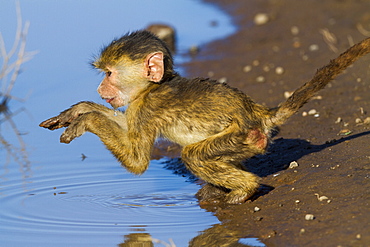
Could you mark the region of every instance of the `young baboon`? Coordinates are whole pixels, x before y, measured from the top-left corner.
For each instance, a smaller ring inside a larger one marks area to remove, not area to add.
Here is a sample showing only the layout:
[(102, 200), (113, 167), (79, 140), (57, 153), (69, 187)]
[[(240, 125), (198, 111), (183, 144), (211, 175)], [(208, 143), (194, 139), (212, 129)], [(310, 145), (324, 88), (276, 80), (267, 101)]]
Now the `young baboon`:
[[(221, 190), (227, 192), (226, 201), (231, 204), (242, 203), (255, 193), (259, 186), (259, 177), (245, 170), (240, 162), (257, 154), (263, 154), (268, 146), (272, 129), (283, 123), (312, 97), (319, 90), (356, 60), (370, 51), (370, 38), (358, 43), (317, 71), (313, 78), (295, 91), (292, 96), (279, 106), (271, 109), (254, 102), (242, 92), (223, 83), (201, 78), (187, 79), (174, 72), (172, 56), (165, 44), (159, 39), (148, 31), (137, 31), (126, 35), (112, 42), (102, 50), (100, 56), (91, 64), (106, 74), (98, 89), (98, 94), (115, 108), (110, 109), (102, 105), (90, 102), (80, 102), (56, 116), (42, 122), (40, 126), (52, 130), (67, 126), (60, 138), (61, 143), (69, 143), (87, 131), (96, 134), (117, 159), (132, 173), (141, 174), (147, 169), (153, 144), (156, 138), (163, 137), (183, 146), (181, 157), (187, 168), (196, 176), (207, 182), (207, 190), (214, 188), (216, 193)], [(117, 107), (128, 105), (126, 112), (115, 111)]]

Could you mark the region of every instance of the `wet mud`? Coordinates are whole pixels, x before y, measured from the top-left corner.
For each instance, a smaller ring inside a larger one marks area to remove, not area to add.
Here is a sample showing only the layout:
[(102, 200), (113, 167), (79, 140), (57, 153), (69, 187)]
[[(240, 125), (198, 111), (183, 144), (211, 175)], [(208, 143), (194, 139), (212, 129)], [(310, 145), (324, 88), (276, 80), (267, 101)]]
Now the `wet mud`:
[[(266, 155), (255, 157), (245, 163), (249, 170), (261, 176), (263, 185), (259, 194), (252, 200), (240, 205), (209, 204), (201, 206), (216, 215), (221, 223), (205, 231), (191, 241), (191, 246), (243, 246), (237, 240), (241, 238), (256, 237), (267, 246), (370, 246), (370, 122), (370, 55), (361, 59), (339, 76), (279, 129)], [(232, 16), (238, 31), (231, 36), (200, 47), (199, 52), (191, 62), (183, 65), (189, 77), (203, 76), (225, 81), (232, 86), (239, 88), (258, 102), (271, 107), (276, 106), (285, 99), (286, 95), (311, 78), (317, 69), (327, 63), (349, 47), (370, 35), (370, 2), (365, 0), (292, 1), (282, 0), (245, 1), (240, 0), (205, 0), (214, 4)], [(178, 147), (166, 143), (160, 148), (174, 157), (179, 153)]]

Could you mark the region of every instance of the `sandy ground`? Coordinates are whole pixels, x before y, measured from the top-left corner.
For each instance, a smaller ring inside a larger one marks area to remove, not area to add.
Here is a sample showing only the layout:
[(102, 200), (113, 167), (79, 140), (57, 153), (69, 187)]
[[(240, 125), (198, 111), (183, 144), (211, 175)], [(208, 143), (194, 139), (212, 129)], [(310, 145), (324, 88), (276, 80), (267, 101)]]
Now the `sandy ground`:
[[(282, 127), (275, 137), (267, 155), (254, 158), (246, 164), (249, 169), (262, 177), (267, 192), (254, 200), (241, 205), (221, 205), (203, 206), (218, 217), (222, 224), (207, 230), (191, 242), (195, 246), (241, 246), (236, 240), (244, 237), (257, 237), (267, 246), (370, 246), (370, 207), (369, 203), (370, 181), (370, 124), (364, 124), (364, 120), (370, 116), (370, 55), (357, 62), (306, 105)], [(313, 0), (305, 1), (271, 0), (248, 1), (240, 0), (207, 0), (207, 2), (214, 3), (233, 17), (234, 23), (240, 28), (237, 33), (225, 39), (216, 41), (201, 47), (200, 52), (193, 61), (185, 65), (188, 76), (202, 76), (225, 80), (232, 86), (237, 87), (252, 97), (255, 101), (274, 107), (284, 100), (284, 93), (292, 91), (311, 78), (316, 70), (337, 56), (352, 44), (370, 36), (370, 2), (366, 0)], [(265, 23), (260, 25), (255, 24), (254, 17), (260, 13), (266, 14), (269, 20)], [(318, 115), (303, 116), (303, 113), (314, 109)], [(298, 167), (289, 168), (289, 163), (297, 161)], [(312, 220), (305, 219), (311, 215)]]

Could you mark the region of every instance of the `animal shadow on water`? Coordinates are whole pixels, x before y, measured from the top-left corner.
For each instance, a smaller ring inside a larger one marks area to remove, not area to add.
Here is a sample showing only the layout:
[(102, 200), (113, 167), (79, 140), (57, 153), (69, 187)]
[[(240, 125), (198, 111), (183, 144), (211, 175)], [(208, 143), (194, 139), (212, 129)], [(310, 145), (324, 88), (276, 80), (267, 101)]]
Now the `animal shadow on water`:
[[(245, 169), (261, 177), (266, 177), (288, 168), (290, 163), (297, 160), (306, 155), (313, 153), (319, 152), (325, 149), (336, 145), (365, 135), (369, 135), (370, 131), (366, 131), (359, 133), (344, 137), (340, 137), (340, 139), (333, 139), (324, 143), (319, 145), (315, 145), (303, 139), (290, 139), (278, 138), (270, 145), (267, 154), (255, 156), (243, 162)], [(191, 174), (185, 167), (180, 158), (173, 158), (164, 162), (164, 168), (170, 170), (175, 174), (183, 177), (187, 177), (187, 182), (197, 182), (198, 178)], [(202, 189), (207, 191), (203, 193), (208, 193), (206, 201), (223, 202), (223, 200), (229, 191), (222, 188), (214, 189), (211, 196), (214, 198), (210, 198), (207, 186), (210, 186), (206, 184), (197, 192), (197, 197), (201, 203), (202, 201)], [(275, 188), (265, 184), (261, 184), (259, 190), (249, 199), (253, 201), (257, 199), (261, 196), (267, 194)]]

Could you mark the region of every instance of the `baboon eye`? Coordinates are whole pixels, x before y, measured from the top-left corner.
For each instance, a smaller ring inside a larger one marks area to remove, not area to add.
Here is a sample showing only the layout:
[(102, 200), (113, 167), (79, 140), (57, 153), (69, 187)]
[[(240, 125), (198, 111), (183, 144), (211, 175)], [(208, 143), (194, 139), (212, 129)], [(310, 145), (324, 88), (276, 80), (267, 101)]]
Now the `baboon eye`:
[(107, 71), (106, 74), (107, 77), (110, 77), (112, 73), (111, 71)]

